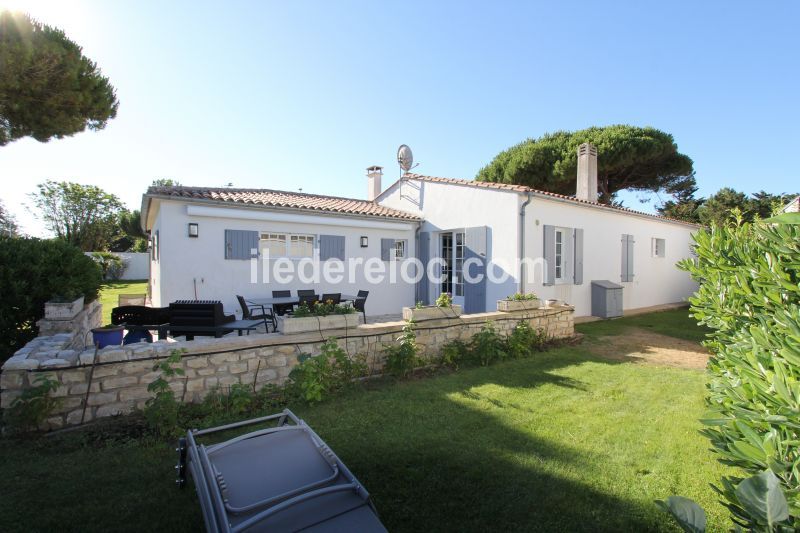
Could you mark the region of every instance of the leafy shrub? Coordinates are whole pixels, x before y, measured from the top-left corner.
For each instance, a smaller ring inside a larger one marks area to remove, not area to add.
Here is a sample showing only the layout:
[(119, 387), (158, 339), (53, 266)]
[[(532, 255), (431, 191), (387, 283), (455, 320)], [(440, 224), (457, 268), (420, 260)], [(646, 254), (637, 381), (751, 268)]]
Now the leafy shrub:
[(50, 395), (59, 387), (59, 382), (46, 375), (41, 375), (36, 378), (33, 386), (23, 390), (22, 394), (13, 400), (10, 406), (4, 413), (4, 420), (9, 430), (14, 433), (20, 433), (37, 429), (47, 418), (60, 403), (60, 398), (56, 398)]
[(56, 295), (71, 300), (83, 295), (88, 303), (96, 298), (102, 280), (99, 267), (93, 261), (77, 248), (60, 240), (44, 240), (31, 238), (0, 237), (0, 311), (0, 363), (37, 335), (36, 322), (44, 316), (44, 303)]
[(101, 251), (103, 252), (92, 252), (91, 257), (98, 265), (100, 268), (103, 279), (108, 279), (115, 280), (119, 280), (127, 267), (127, 263), (122, 258), (116, 254), (109, 252)]
[(160, 371), (159, 376), (147, 386), (147, 390), (155, 395), (148, 399), (144, 411), (144, 416), (150, 428), (157, 434), (164, 437), (172, 437), (176, 434), (179, 409), (179, 405), (167, 379), (179, 375), (184, 375), (184, 370), (176, 366), (180, 364), (182, 353), (187, 350), (172, 350), (169, 356), (153, 365), (153, 371)]
[(352, 314), (356, 312), (355, 308), (349, 305), (339, 304), (335, 304), (330, 300), (326, 302), (315, 302), (311, 307), (305, 302), (301, 303), (292, 313), (292, 317), (296, 318), (300, 318), (316, 316), (327, 316), (333, 314), (343, 315), (346, 314)]
[(416, 335), (414, 331), (414, 321), (409, 319), (403, 327), (401, 335), (397, 339), (397, 344), (389, 345), (384, 348), (385, 362), (385, 369), (388, 374), (397, 377), (406, 377), (414, 368), (418, 362), (418, 347), (416, 343)]
[[(707, 400), (709, 412), (703, 421), (707, 426), (704, 430), (721, 462), (738, 467), (751, 476), (769, 470), (774, 473), (787, 500), (792, 528), (800, 527), (800, 225), (791, 222), (792, 217), (786, 215), (764, 222), (719, 226), (700, 231), (694, 237), (697, 258), (679, 263), (700, 285), (698, 292), (690, 299), (693, 317), (713, 330), (705, 344), (712, 353), (708, 366), (710, 377)], [(741, 497), (742, 477), (731, 476), (722, 479), (721, 487), (715, 487), (731, 511), (734, 521), (743, 527), (762, 530), (763, 521)]]
[(452, 297), (450, 293), (441, 293), (435, 302), (437, 307), (452, 307)]
[(509, 336), (506, 341), (508, 355), (512, 358), (521, 358), (530, 356), (535, 351), (544, 351), (546, 343), (546, 336), (543, 329), (534, 330), (527, 321), (521, 320), (517, 324)]
[(290, 390), (303, 400), (309, 403), (320, 402), (328, 398), (333, 394), (351, 385), (355, 378), (365, 375), (368, 367), (362, 357), (353, 359), (339, 346), (335, 338), (330, 338), (322, 345), (320, 354), (315, 356), (305, 356), (289, 375), (289, 384)]
[(507, 297), (506, 300), (515, 301), (526, 301), (535, 300), (539, 297), (534, 293), (520, 293), (519, 292)]
[(468, 346), (462, 341), (458, 340), (454, 340), (442, 346), (439, 356), (439, 363), (443, 366), (451, 367), (457, 369), (468, 353)]
[(482, 366), (487, 366), (493, 363), (504, 359), (508, 357), (505, 340), (496, 332), (494, 325), (490, 322), (486, 322), (482, 327), (480, 331), (473, 336), (469, 344), (469, 348), (470, 358)]

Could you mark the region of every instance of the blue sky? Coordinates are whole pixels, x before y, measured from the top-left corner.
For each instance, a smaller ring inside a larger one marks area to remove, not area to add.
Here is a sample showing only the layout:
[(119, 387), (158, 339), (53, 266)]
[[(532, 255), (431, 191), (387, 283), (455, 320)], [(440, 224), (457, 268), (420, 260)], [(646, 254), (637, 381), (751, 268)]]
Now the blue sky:
[[(42, 227), (25, 208), (26, 196), (45, 178), (101, 185), (134, 208), (152, 179), (169, 176), (187, 185), (262, 187), (355, 197), (366, 196), (365, 168), (373, 163), (384, 166), (388, 182), (399, 174), (394, 158), (398, 144), (411, 145), (421, 173), (470, 179), (501, 150), (524, 139), (552, 131), (618, 123), (655, 126), (673, 134), (681, 151), (693, 157), (701, 194), (708, 195), (727, 185), (746, 192), (798, 190), (797, 160), (800, 153), (800, 50), (796, 31), (800, 2), (344, 2), (152, 2), (148, 1), (82, 2), (0, 0), (0, 6), (24, 7), (44, 22), (63, 28), (103, 70), (118, 90), (120, 114), (105, 130), (44, 143), (23, 139), (0, 149), (1, 197), (29, 234), (42, 234)], [(628, 194), (626, 206), (651, 210)]]

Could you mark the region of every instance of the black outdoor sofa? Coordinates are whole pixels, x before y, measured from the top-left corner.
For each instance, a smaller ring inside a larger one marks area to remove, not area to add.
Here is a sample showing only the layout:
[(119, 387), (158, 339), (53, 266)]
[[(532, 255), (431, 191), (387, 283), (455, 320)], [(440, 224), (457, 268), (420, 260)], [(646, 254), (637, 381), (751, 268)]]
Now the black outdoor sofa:
[[(279, 532), (298, 531), (323, 532), (386, 532), (367, 491), (336, 455), (312, 429), (286, 408), (277, 414), (204, 430), (191, 430), (178, 443), (177, 483), (181, 487), (185, 486), (188, 472), (192, 477), (208, 532)], [(261, 429), (215, 444), (199, 444), (196, 439), (250, 425), (271, 425), (266, 429)]]
[(126, 343), (142, 340), (153, 340), (148, 331), (157, 330), (161, 339), (168, 334), (174, 336), (184, 335), (187, 340), (193, 340), (194, 336), (211, 336), (219, 338), (238, 329), (235, 315), (225, 315), (221, 301), (179, 300), (164, 308), (159, 308), (140, 306), (121, 306), (112, 310), (112, 324), (125, 326), (130, 331), (126, 337)]

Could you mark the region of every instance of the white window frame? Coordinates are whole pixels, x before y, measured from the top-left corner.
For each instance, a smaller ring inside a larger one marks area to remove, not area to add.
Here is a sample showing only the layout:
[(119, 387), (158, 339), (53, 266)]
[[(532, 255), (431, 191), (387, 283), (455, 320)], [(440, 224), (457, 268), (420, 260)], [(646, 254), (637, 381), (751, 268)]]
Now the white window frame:
[[(270, 259), (286, 258), (293, 259), (313, 258), (316, 245), (316, 236), (311, 234), (297, 234), (282, 232), (260, 232), (259, 251), (265, 249), (265, 243), (275, 237), (280, 237), (284, 242), (284, 250), (282, 254), (274, 255), (270, 254)], [(309, 255), (297, 255), (291, 253), (293, 239), (296, 243), (299, 240), (310, 242), (311, 246), (311, 250)]]
[(394, 245), (392, 249), (393, 257), (395, 261), (399, 261), (403, 260), (406, 256), (406, 240), (395, 240)]
[(666, 239), (662, 238), (653, 237), (651, 240), (651, 256), (655, 258), (665, 258), (666, 256), (665, 245), (666, 247)]
[(554, 269), (556, 282), (562, 283), (566, 281), (565, 248), (567, 231), (563, 228), (555, 228), (554, 244), (555, 248), (553, 257), (555, 264)]

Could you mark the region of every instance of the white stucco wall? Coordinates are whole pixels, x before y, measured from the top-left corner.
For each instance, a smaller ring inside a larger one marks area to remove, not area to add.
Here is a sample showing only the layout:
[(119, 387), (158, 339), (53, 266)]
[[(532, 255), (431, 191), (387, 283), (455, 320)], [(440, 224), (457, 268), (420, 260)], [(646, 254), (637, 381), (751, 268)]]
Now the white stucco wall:
[[(534, 291), (543, 298), (556, 298), (576, 306), (576, 316), (591, 315), (591, 280), (609, 280), (623, 286), (624, 310), (685, 301), (698, 288), (688, 274), (676, 268), (675, 264), (680, 260), (690, 256), (691, 235), (696, 228), (649, 217), (598, 209), (573, 203), (535, 197), (526, 210), (526, 255), (534, 258), (543, 257), (543, 228), (545, 224), (584, 230), (584, 259), (583, 282), (580, 286), (569, 283), (543, 286), (541, 271), (526, 272), (526, 291)], [(622, 233), (634, 235), (634, 277), (632, 282), (621, 282)], [(663, 238), (666, 242), (664, 258), (653, 257), (651, 251), (651, 238)]]
[[(188, 215), (186, 203), (161, 199), (153, 208), (158, 209), (152, 230), (158, 229), (160, 237), (160, 261), (154, 261), (152, 270), (153, 306), (166, 306), (169, 302), (180, 299), (210, 299), (223, 301), (226, 311), (241, 313), (235, 297), (240, 294), (246, 297), (271, 297), (271, 290), (290, 289), (294, 295), (297, 289), (315, 289), (317, 293), (330, 292), (354, 294), (361, 289), (370, 291), (366, 306), (368, 315), (399, 313), (402, 306), (412, 305), (414, 301), (414, 285), (405, 283), (398, 277), (397, 283), (369, 284), (362, 268), (351, 284), (347, 278), (337, 284), (295, 282), (284, 285), (272, 280), (265, 284), (261, 278), (262, 264), (259, 258), (259, 283), (251, 284), (251, 262), (247, 260), (225, 260), (224, 255), (224, 230), (252, 230), (263, 232), (321, 235), (344, 235), (346, 258), (380, 258), (380, 242), (382, 238), (405, 239), (413, 255), (416, 223), (393, 220), (315, 214), (305, 217), (301, 214), (298, 220), (309, 219), (311, 223), (240, 219), (217, 216)], [(188, 238), (188, 225), (191, 221), (199, 224), (199, 238)], [(254, 209), (234, 208), (229, 213), (253, 213)], [(382, 227), (386, 222), (401, 225), (403, 229), (389, 229)], [(360, 236), (368, 236), (368, 248), (360, 248)], [(321, 215), (325, 219), (326, 225), (319, 224)], [(357, 227), (364, 225), (375, 227)]]
[[(608, 280), (623, 285), (624, 309), (633, 309), (683, 301), (697, 289), (688, 275), (675, 267), (676, 262), (690, 255), (691, 234), (696, 228), (650, 217), (599, 209), (570, 202), (534, 196), (526, 208), (525, 229), (525, 256), (534, 259), (541, 259), (543, 254), (543, 228), (544, 224), (584, 230), (584, 282), (580, 286), (567, 283), (544, 287), (541, 268), (526, 270), (525, 290), (535, 292), (544, 299), (556, 298), (576, 306), (576, 316), (591, 315), (591, 280)], [(454, 184), (413, 180), (394, 184), (381, 195), (378, 202), (387, 206), (415, 213), (424, 218), (422, 230), (431, 232), (484, 225), (490, 228), (489, 260), (513, 265), (505, 269), (511, 275), (504, 283), (487, 283), (487, 310), (494, 310), (496, 301), (516, 292), (519, 288), (519, 270), (513, 262), (519, 255), (519, 211), (527, 196), (523, 194)], [(621, 234), (634, 234), (634, 281), (621, 283)], [(666, 239), (666, 258), (651, 257), (651, 239), (655, 237)], [(438, 288), (431, 285), (429, 292), (432, 300), (438, 294)], [(432, 248), (438, 245), (432, 233)]]
[[(513, 262), (518, 255), (518, 194), (460, 185), (419, 181), (403, 182), (394, 185), (381, 196), (380, 204), (414, 213), (425, 218), (420, 230), (431, 232), (431, 259), (438, 256), (438, 244), (437, 231), (462, 230), (469, 227), (488, 226), (487, 260), (499, 263), (507, 263), (508, 279), (501, 283), (486, 283), (486, 311), (496, 310), (496, 301), (518, 291), (518, 274), (513, 267)], [(428, 293), (433, 301), (441, 292), (439, 287), (431, 282)]]

